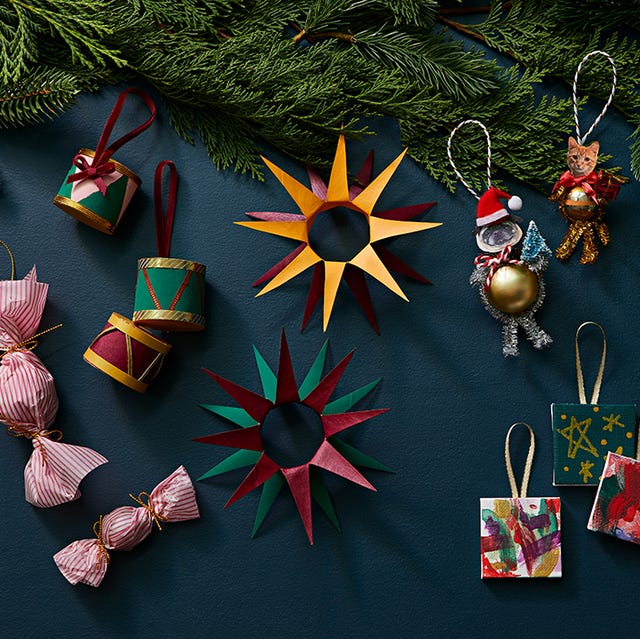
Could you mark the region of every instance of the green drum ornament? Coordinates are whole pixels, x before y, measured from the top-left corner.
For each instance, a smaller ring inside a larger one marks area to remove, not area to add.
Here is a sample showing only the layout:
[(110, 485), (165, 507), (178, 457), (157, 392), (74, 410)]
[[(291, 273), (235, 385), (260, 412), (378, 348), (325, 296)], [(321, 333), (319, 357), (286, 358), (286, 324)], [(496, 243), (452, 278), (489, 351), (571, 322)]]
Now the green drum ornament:
[(204, 294), (206, 265), (192, 261), (165, 257), (139, 258), (133, 318), (136, 324), (148, 328), (167, 331), (199, 331), (205, 329)]

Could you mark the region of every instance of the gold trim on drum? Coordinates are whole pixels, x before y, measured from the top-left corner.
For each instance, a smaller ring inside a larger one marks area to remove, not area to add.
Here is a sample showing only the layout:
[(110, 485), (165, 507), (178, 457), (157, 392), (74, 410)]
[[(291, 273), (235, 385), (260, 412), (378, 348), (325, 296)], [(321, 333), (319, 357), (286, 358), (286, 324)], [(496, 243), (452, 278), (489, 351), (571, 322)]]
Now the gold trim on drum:
[(107, 322), (122, 332), (131, 336), (132, 338), (146, 346), (165, 355), (171, 350), (172, 345), (154, 336), (144, 329), (137, 326), (132, 321), (116, 312), (113, 312)]
[(116, 226), (104, 218), (99, 216), (89, 209), (81, 204), (64, 196), (56, 195), (53, 201), (57, 206), (82, 223), (106, 234), (111, 235), (115, 232)]
[[(109, 158), (108, 162), (114, 164), (118, 172), (127, 177), (131, 179), (136, 183), (138, 187), (141, 185), (141, 180), (134, 172), (124, 165), (112, 158)], [(95, 157), (95, 151), (90, 149), (84, 148), (80, 148), (77, 154), (85, 155), (92, 158)]]
[(202, 315), (188, 312), (162, 309), (134, 311), (133, 315), (133, 321), (138, 325), (160, 330), (199, 331), (205, 329), (205, 317)]
[(141, 270), (145, 268), (158, 268), (182, 270), (190, 270), (200, 274), (206, 273), (206, 265), (192, 261), (175, 258), (159, 257), (152, 257), (150, 258), (140, 258), (138, 261), (138, 270)]
[(147, 389), (149, 384), (140, 381), (134, 377), (129, 375), (97, 354), (89, 347), (84, 353), (83, 358), (86, 362), (113, 378), (117, 381), (140, 393), (144, 393)]

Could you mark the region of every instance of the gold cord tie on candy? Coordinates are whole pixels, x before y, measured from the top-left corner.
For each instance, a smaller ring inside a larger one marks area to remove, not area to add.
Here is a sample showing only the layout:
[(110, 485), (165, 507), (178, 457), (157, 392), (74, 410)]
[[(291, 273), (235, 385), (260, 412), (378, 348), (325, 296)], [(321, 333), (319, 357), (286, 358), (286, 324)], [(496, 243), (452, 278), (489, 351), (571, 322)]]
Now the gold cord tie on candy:
[(38, 333), (27, 339), (13, 345), (7, 348), (0, 348), (0, 359), (9, 353), (19, 351), (30, 351), (34, 349), (38, 346), (38, 340), (36, 339), (63, 326), (63, 323), (58, 324)]
[(14, 257), (8, 245), (2, 240), (0, 240), (0, 244), (4, 247), (8, 254), (10, 259), (11, 265), (11, 275), (10, 279), (13, 280), (15, 279), (15, 262)]
[[(517, 422), (512, 425), (507, 433), (505, 441), (505, 463), (510, 486), (513, 498), (527, 498), (527, 493), (529, 480), (532, 467), (535, 449), (535, 438), (533, 430), (530, 425), (524, 422)], [(519, 492), (512, 466), (510, 451), (510, 438), (511, 432), (519, 425), (523, 425), (529, 430), (530, 438), (529, 448), (525, 464), (520, 491)]]
[[(161, 514), (156, 512), (151, 505), (150, 500), (150, 494), (145, 491), (139, 493), (137, 499), (133, 494), (129, 494), (130, 497), (142, 507), (146, 509), (151, 515), (155, 523), (160, 531), (162, 531), (160, 521), (166, 521), (169, 519), (167, 517)], [(142, 497), (147, 497), (147, 502), (142, 501)]]
[(94, 523), (93, 528), (94, 535), (96, 536), (98, 542), (99, 554), (100, 556), (97, 561), (96, 562), (96, 569), (98, 569), (100, 565), (100, 557), (103, 559), (106, 564), (110, 564), (110, 555), (105, 545), (101, 533), (103, 515), (100, 515), (98, 520)]
[(579, 346), (579, 335), (581, 331), (585, 326), (590, 325), (596, 326), (602, 333), (603, 340), (602, 353), (598, 371), (595, 382), (591, 398), (589, 404), (596, 404), (598, 403), (604, 372), (606, 357), (606, 349), (607, 345), (605, 332), (601, 325), (592, 321), (588, 321), (581, 324), (577, 329), (575, 339), (576, 361), (576, 368), (579, 400), (582, 405), (587, 403)]

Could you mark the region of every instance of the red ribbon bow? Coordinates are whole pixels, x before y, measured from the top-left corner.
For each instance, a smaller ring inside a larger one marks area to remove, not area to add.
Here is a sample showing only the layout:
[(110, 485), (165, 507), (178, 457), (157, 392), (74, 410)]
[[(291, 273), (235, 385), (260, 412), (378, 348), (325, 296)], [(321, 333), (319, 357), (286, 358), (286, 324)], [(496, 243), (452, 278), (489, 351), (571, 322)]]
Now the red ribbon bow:
[(484, 291), (487, 291), (490, 285), (492, 278), (499, 267), (505, 264), (509, 264), (522, 265), (524, 261), (515, 259), (509, 259), (512, 249), (512, 245), (508, 245), (496, 256), (482, 254), (477, 256), (474, 261), (475, 265), (480, 268), (488, 268), (490, 269), (484, 285)]
[(113, 173), (116, 169), (115, 163), (108, 161), (104, 162), (95, 166), (88, 163), (84, 156), (77, 154), (73, 160), (73, 164), (80, 170), (68, 177), (67, 182), (79, 181), (92, 178), (103, 196), (106, 196), (107, 187), (103, 179), (103, 176)]
[(569, 171), (565, 171), (553, 187), (554, 192), (561, 186), (568, 188), (572, 188), (577, 186), (581, 186), (587, 196), (591, 198), (598, 205), (597, 193), (593, 186), (595, 186), (598, 181), (598, 174), (594, 171), (592, 171), (586, 175), (582, 176), (573, 176)]

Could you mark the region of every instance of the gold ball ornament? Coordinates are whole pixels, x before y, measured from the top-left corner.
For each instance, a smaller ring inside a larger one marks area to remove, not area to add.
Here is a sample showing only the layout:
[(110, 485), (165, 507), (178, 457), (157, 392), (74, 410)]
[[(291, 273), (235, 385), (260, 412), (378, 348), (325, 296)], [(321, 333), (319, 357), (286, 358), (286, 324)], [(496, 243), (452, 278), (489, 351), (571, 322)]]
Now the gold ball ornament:
[(600, 213), (600, 208), (585, 192), (582, 187), (578, 186), (571, 189), (566, 195), (562, 205), (562, 212), (568, 219), (577, 221), (582, 220), (587, 221), (596, 219)]
[(524, 265), (506, 264), (497, 269), (492, 278), (487, 293), (487, 298), (493, 307), (505, 313), (515, 315), (523, 312), (532, 306), (538, 294), (538, 276)]

